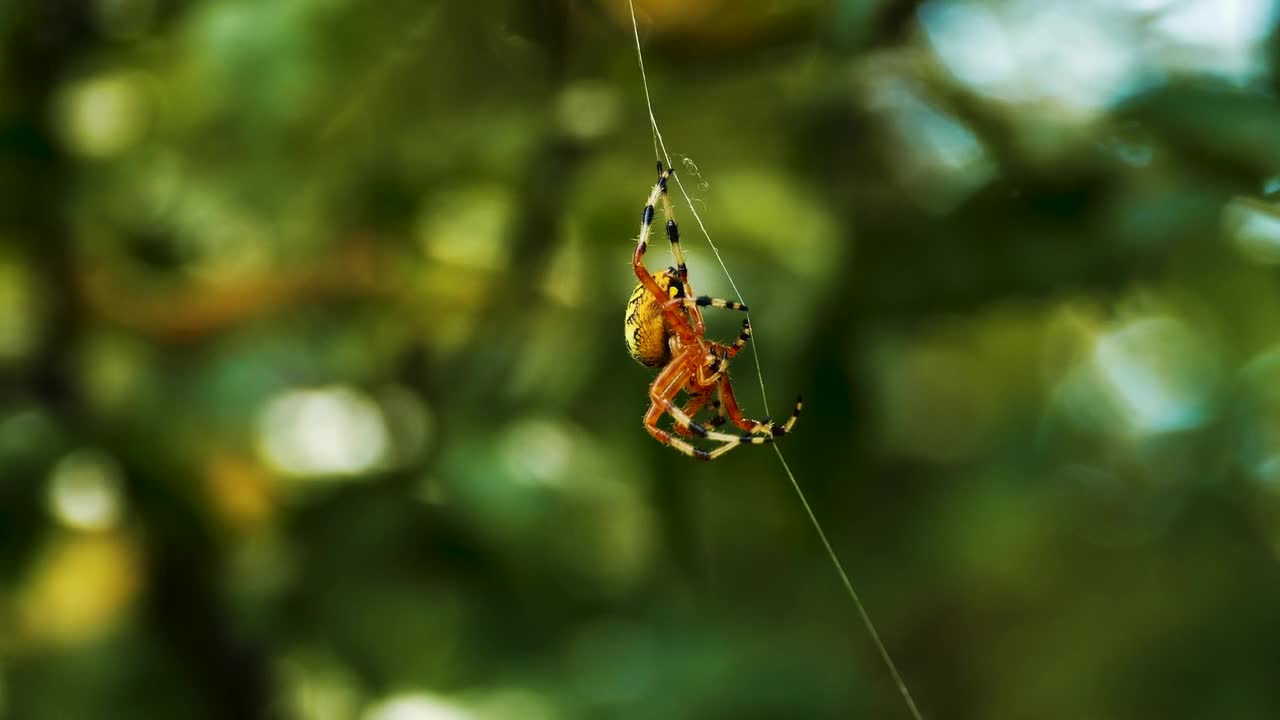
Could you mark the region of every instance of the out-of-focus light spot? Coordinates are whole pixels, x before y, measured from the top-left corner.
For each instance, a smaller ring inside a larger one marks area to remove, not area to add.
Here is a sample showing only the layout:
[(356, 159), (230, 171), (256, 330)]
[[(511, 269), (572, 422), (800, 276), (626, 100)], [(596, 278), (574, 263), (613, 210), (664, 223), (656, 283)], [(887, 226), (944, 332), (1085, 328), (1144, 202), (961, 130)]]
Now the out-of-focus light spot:
[(573, 84), (564, 89), (557, 98), (556, 107), (559, 120), (566, 133), (581, 140), (591, 140), (599, 138), (610, 132), (617, 124), (619, 117), (619, 101), (616, 89), (606, 84), (588, 81), (581, 81)]
[(99, 531), (115, 527), (123, 514), (122, 480), (120, 466), (109, 456), (93, 450), (78, 450), (64, 457), (55, 465), (48, 484), (47, 501), (52, 514), (67, 527), (80, 530)]
[(1167, 67), (1212, 73), (1241, 80), (1262, 72), (1265, 66), (1262, 43), (1270, 33), (1276, 19), (1274, 3), (1269, 0), (1184, 0), (1170, 4), (1159, 12), (1151, 28), (1166, 39), (1164, 63)]
[(37, 344), (43, 328), (43, 317), (40, 311), (45, 302), (33, 276), (24, 266), (15, 260), (3, 259), (0, 263), (0, 363), (19, 361), (31, 353)]
[(103, 158), (114, 156), (130, 148), (143, 137), (150, 122), (151, 106), (155, 83), (150, 76), (141, 72), (127, 71), (100, 75), (81, 81), (62, 90), (56, 105), (57, 118), (63, 140), (72, 152), (86, 157)]
[(1119, 137), (1110, 137), (1099, 142), (1101, 148), (1112, 154), (1122, 162), (1131, 167), (1146, 167), (1150, 165), (1155, 155), (1155, 150), (1151, 145), (1142, 143), (1128, 141)]
[(1280, 177), (1273, 177), (1266, 179), (1263, 185), (1263, 195), (1269, 197), (1273, 196), (1280, 192)]
[(1246, 468), (1258, 482), (1274, 491), (1280, 492), (1280, 347), (1273, 347), (1252, 358), (1240, 371), (1241, 399), (1239, 412), (1242, 420), (1240, 447), (1241, 459)]
[[(1000, 19), (989, 8), (972, 3), (950, 2), (928, 2), (919, 9), (919, 20), (932, 46), (949, 71), (963, 84), (976, 88), (997, 88), (1010, 84), (1015, 78), (1017, 66), (1010, 40)], [(1005, 98), (1013, 100), (1028, 99), (1015, 96)], [(1019, 89), (1016, 85), (1008, 90), (1015, 92)]]
[(573, 448), (571, 440), (561, 426), (550, 421), (529, 419), (516, 422), (507, 431), (502, 443), (501, 452), (507, 471), (517, 480), (534, 484), (555, 485), (562, 484), (569, 469)]
[[(828, 207), (818, 202), (807, 188), (775, 170), (718, 171), (714, 187), (709, 191), (710, 203), (723, 211), (733, 224), (729, 231), (769, 252), (772, 262), (804, 278), (824, 277), (840, 267), (839, 256), (850, 248), (838, 231)], [(720, 281), (712, 274), (704, 274), (699, 287), (711, 293), (726, 296), (732, 291), (727, 285), (717, 289), (709, 284)], [(695, 169), (686, 173), (686, 178), (697, 170), (690, 160), (686, 165)], [(634, 278), (626, 282), (634, 284)]]
[(1111, 408), (1130, 429), (1143, 434), (1184, 430), (1199, 426), (1207, 419), (1216, 373), (1216, 363), (1205, 342), (1180, 321), (1169, 317), (1152, 317), (1133, 321), (1106, 334), (1097, 341), (1093, 354), (1093, 368), (1104, 395), (1110, 402)]
[(921, 7), (918, 18), (937, 57), (958, 82), (997, 100), (1013, 103), (1048, 102), (1062, 109), (1073, 110), (1087, 117), (1134, 92), (1141, 81), (1141, 59), (1125, 23), (1117, 21), (1117, 13), (1100, 4), (1076, 1), (1011, 0), (992, 8), (964, 0), (934, 0)]
[(115, 533), (93, 533), (61, 538), (42, 556), (17, 595), (18, 641), (35, 645), (81, 643), (97, 637), (117, 620), (136, 595), (141, 574), (138, 553), (132, 545)]
[(100, 409), (114, 409), (126, 406), (137, 401), (138, 397), (146, 391), (141, 388), (146, 378), (148, 348), (133, 337), (107, 331), (90, 333), (82, 344), (76, 359), (86, 396), (93, 407)]
[(418, 236), (428, 257), (438, 263), (480, 270), (497, 271), (505, 268), (509, 259), (509, 234), (512, 220), (513, 204), (511, 194), (506, 188), (493, 186), (467, 188), (431, 198), (420, 214), (418, 222)]
[(383, 463), (388, 450), (388, 437), (383, 415), (377, 404), (360, 392), (347, 387), (333, 387), (323, 389), (290, 391), (273, 398), (261, 412), (259, 424), (260, 448), (268, 464), (282, 474), (293, 476), (329, 476), (354, 475), (371, 470)]
[(555, 720), (562, 716), (551, 699), (532, 690), (517, 688), (504, 688), (487, 694), (476, 700), (478, 717), (488, 720), (504, 720), (517, 717), (521, 720)]
[(923, 209), (938, 213), (949, 211), (989, 181), (995, 174), (994, 165), (988, 158), (985, 148), (973, 132), (958, 120), (927, 103), (897, 78), (887, 78), (878, 84), (874, 99), (877, 108), (887, 113), (901, 140), (900, 162), (893, 164), (900, 184)]
[(606, 450), (593, 434), (563, 422), (531, 417), (519, 419), (499, 430), (497, 442), (455, 449), (443, 462), (456, 468), (442, 487), (435, 478), (426, 480), (418, 492), (426, 502), (442, 502), (469, 519), (505, 553), (520, 557), (516, 562), (550, 567), (583, 581), (580, 591), (604, 593), (627, 592), (646, 577), (658, 546), (654, 515), (635, 481), (633, 464)]
[(573, 222), (569, 222), (561, 240), (557, 244), (540, 286), (544, 294), (565, 306), (572, 307), (584, 303), (584, 279), (591, 277), (585, 253), (585, 240), (580, 224)]
[(285, 685), (285, 696), (291, 712), (288, 716), (306, 720), (348, 720), (356, 716), (361, 701), (357, 680), (351, 671), (326, 655), (294, 654), (281, 661), (279, 674)]
[(249, 459), (231, 455), (219, 454), (208, 459), (205, 464), (204, 473), (205, 488), (210, 498), (210, 505), (227, 524), (236, 528), (249, 529), (259, 527), (270, 518), (274, 506), (268, 474), (260, 464)]
[(385, 698), (367, 708), (361, 716), (361, 720), (479, 720), (479, 716), (457, 703), (441, 697), (426, 693), (406, 693)]
[(1280, 207), (1251, 198), (1238, 197), (1227, 204), (1223, 213), (1223, 221), (1226, 231), (1243, 253), (1253, 261), (1266, 264), (1280, 264)]

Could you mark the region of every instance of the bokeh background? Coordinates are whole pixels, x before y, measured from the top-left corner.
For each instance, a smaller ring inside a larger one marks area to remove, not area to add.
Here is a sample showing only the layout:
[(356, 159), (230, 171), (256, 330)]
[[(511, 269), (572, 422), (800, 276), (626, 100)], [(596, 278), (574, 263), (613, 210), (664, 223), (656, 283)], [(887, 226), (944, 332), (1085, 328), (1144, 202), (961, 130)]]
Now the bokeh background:
[[(5, 0), (0, 6), (0, 717), (17, 720), (81, 718), (272, 718), (386, 720), (909, 717), (771, 449), (742, 447), (714, 464), (697, 464), (652, 441), (639, 426), (652, 373), (627, 357), (621, 332), (634, 236), (655, 160), (626, 4), (617, 0), (410, 1)], [(780, 414), (798, 390), (810, 401), (795, 434), (780, 443), (927, 718), (1260, 718), (1280, 716), (1280, 146), (1275, 6), (1262, 0), (635, 0), (655, 110), (678, 170), (753, 312), (765, 399), (749, 354), (733, 368), (747, 410)], [(678, 212), (699, 291), (733, 295), (682, 200)], [(723, 312), (711, 330), (732, 339), (739, 319)]]

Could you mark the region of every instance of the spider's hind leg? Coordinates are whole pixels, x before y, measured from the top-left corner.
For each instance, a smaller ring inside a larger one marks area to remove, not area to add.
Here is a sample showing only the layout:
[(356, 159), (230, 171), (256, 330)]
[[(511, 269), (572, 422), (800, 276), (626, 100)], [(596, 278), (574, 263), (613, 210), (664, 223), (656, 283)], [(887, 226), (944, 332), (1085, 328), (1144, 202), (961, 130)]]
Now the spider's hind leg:
[[(702, 394), (690, 397), (682, 411), (692, 422), (698, 413), (712, 398), (712, 392), (708, 391)], [(686, 437), (696, 437), (695, 432), (677, 423), (673, 426), (677, 433)], [(714, 418), (708, 424), (715, 428)], [(719, 405), (718, 400), (715, 405)]]
[(803, 404), (803, 398), (798, 396), (792, 413), (788, 420), (783, 423), (773, 423), (767, 418), (763, 420), (755, 420), (744, 416), (737, 402), (730, 382), (726, 374), (719, 383), (720, 397), (723, 402), (729, 418), (736, 426), (749, 433), (755, 433), (772, 437), (780, 437), (790, 432), (802, 412)]

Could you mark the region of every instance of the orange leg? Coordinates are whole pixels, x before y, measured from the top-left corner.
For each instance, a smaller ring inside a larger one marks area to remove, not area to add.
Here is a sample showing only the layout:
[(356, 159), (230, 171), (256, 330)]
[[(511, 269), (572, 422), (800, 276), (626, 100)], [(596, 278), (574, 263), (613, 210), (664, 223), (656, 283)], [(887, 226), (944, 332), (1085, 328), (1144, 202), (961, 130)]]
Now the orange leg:
[[(650, 386), (651, 405), (643, 420), (646, 429), (656, 440), (690, 456), (705, 460), (709, 459), (709, 453), (692, 445), (657, 426), (658, 419), (672, 406), (671, 401), (680, 391), (688, 380), (689, 375), (688, 362), (690, 352), (686, 351), (675, 358), (667, 365)], [(684, 434), (693, 435), (700, 429), (704, 435), (706, 430), (696, 425), (680, 428), (678, 424), (676, 428)]]
[[(695, 360), (697, 350), (691, 349), (680, 354), (669, 363), (650, 386), (651, 405), (644, 418), (645, 429), (657, 440), (687, 455), (705, 460), (715, 459), (741, 444), (761, 444), (773, 441), (772, 435), (752, 434), (735, 435), (711, 431), (693, 421), (691, 417), (674, 404), (672, 400), (687, 384), (692, 373), (690, 366)], [(719, 448), (709, 451), (695, 447), (690, 443), (657, 426), (657, 422), (663, 414), (670, 414), (677, 432), (723, 443)]]
[(749, 433), (767, 433), (773, 436), (782, 436), (789, 432), (796, 422), (802, 410), (802, 397), (798, 397), (791, 417), (783, 424), (771, 423), (769, 419), (759, 421), (744, 417), (736, 399), (727, 373), (721, 379), (719, 387), (721, 400), (729, 418), (735, 425)]
[[(696, 415), (712, 398), (712, 392), (708, 391), (698, 395), (691, 396), (682, 411), (686, 415), (692, 420)], [(676, 425), (675, 428), (676, 432), (686, 437), (695, 437), (694, 433), (690, 430)]]

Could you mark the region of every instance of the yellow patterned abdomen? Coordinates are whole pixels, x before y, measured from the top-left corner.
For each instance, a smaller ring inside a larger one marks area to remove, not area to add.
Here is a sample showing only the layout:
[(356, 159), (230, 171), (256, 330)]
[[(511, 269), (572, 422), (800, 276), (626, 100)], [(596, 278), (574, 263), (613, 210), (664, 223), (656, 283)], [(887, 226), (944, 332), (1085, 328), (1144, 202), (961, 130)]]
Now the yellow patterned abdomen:
[[(630, 355), (643, 365), (650, 367), (662, 366), (671, 359), (669, 340), (671, 332), (665, 321), (662, 305), (642, 284), (637, 284), (627, 304), (625, 319), (625, 340)], [(681, 286), (678, 281), (673, 284), (673, 277), (667, 269), (653, 274), (656, 283), (673, 298), (681, 296)]]

